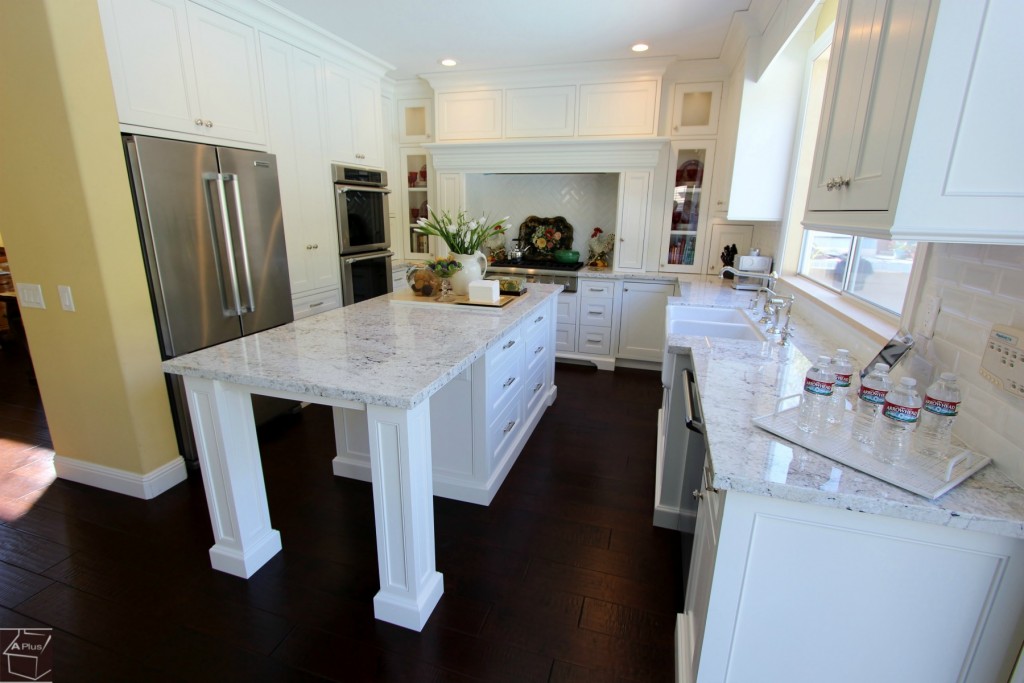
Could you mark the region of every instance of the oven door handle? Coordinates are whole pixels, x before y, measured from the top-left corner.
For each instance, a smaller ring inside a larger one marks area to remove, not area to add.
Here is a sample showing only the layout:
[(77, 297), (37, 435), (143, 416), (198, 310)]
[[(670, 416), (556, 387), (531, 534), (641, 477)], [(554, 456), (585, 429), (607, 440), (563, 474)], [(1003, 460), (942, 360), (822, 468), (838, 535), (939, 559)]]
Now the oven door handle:
[(388, 251), (384, 252), (375, 252), (371, 254), (343, 259), (346, 264), (352, 264), (361, 261), (393, 256), (393, 252)]
[(368, 192), (374, 192), (384, 194), (391, 194), (390, 190), (386, 188), (354, 186), (341, 186), (337, 186), (337, 191), (341, 193), (346, 193), (351, 191)]

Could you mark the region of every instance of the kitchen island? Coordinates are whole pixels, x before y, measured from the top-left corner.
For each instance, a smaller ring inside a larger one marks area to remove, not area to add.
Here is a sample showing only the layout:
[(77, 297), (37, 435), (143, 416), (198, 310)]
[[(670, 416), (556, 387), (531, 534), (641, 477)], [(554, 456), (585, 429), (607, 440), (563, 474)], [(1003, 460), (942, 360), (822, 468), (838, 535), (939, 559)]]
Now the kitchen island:
[[(684, 612), (677, 622), (677, 680), (698, 682), (735, 680), (838, 681), (1007, 681), (1024, 637), (1024, 492), (992, 464), (935, 501), (915, 495), (782, 439), (753, 425), (752, 418), (774, 412), (777, 399), (801, 392), (803, 377), (816, 354), (833, 352), (832, 342), (804, 321), (792, 346), (671, 334), (667, 338), (668, 351), (692, 361), (700, 392), (708, 448), (699, 500)], [(707, 282), (681, 291), (695, 305), (743, 306), (749, 298)]]
[[(435, 569), (430, 399), (522, 325), (547, 325), (549, 345), (553, 350), (554, 306), (560, 286), (533, 285), (527, 295), (501, 309), (446, 305), (410, 306), (396, 303), (389, 294), (163, 362), (165, 372), (183, 375), (215, 540), (210, 555), (213, 568), (247, 579), (282, 548), (280, 533), (271, 526), (250, 397), (259, 394), (366, 412), (381, 589), (373, 599), (376, 618), (420, 631), (443, 592), (443, 578)], [(556, 390), (550, 385), (544, 397), (550, 405)]]

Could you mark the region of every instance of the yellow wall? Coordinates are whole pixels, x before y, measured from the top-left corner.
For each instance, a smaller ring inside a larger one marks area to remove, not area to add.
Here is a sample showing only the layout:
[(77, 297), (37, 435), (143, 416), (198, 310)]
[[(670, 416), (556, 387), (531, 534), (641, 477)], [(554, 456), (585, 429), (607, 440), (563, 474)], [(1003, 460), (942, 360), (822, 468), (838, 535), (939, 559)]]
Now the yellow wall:
[(836, 20), (838, 8), (838, 0), (825, 0), (822, 4), (821, 10), (819, 14), (814, 36), (816, 41)]
[[(170, 415), (123, 154), (96, 0), (5, 0), (0, 5), (0, 223), (14, 280), (42, 285), (46, 310), (23, 308), (23, 318), (55, 450), (58, 455), (144, 474), (178, 457)], [(77, 312), (63, 312), (57, 294), (57, 285), (71, 285)]]

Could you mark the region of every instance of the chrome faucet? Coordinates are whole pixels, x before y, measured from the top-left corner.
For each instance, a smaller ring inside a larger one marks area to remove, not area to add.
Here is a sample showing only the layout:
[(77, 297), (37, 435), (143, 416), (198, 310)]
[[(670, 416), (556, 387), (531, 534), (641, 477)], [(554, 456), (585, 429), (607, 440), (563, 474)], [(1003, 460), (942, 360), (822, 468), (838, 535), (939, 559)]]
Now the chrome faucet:
[[(767, 287), (760, 287), (751, 301), (751, 305), (755, 311), (760, 307), (762, 312), (762, 317), (757, 321), (761, 324), (767, 324), (770, 320), (771, 312), (769, 309), (769, 299), (779, 296), (773, 290)], [(761, 294), (765, 295), (763, 302), (761, 300)]]
[(773, 271), (769, 273), (747, 271), (743, 271), (730, 266), (725, 266), (720, 270), (719, 277), (723, 278), (725, 273), (728, 272), (738, 276), (759, 278), (765, 280), (767, 288), (773, 289), (779, 276), (778, 271)]

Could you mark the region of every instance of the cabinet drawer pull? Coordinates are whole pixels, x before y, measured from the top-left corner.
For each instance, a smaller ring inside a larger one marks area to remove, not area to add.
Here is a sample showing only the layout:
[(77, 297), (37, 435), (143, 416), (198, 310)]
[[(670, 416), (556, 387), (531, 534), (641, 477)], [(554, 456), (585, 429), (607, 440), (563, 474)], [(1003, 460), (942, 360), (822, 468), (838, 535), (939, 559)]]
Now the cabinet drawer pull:
[(512, 430), (516, 424), (516, 420), (511, 420), (513, 421), (509, 421), (503, 430), (503, 434), (507, 434), (510, 430)]
[(512, 339), (507, 342), (507, 343), (503, 345), (502, 350), (506, 350), (510, 348), (515, 345), (516, 341), (516, 340)]
[(602, 339), (601, 337), (588, 336), (586, 340), (590, 343), (599, 343), (603, 340)]
[(540, 316), (539, 316), (534, 320), (534, 324), (541, 322), (544, 318), (544, 316), (542, 315)]
[(590, 290), (588, 291), (596, 293), (601, 293), (605, 291), (605, 289), (603, 288), (598, 288), (592, 287), (588, 289)]
[(544, 350), (544, 346), (538, 346), (535, 350), (535, 355), (540, 353)]
[(510, 377), (503, 383), (502, 388), (507, 388), (513, 384), (516, 380), (516, 377), (512, 376), (514, 377)]
[(543, 383), (537, 383), (533, 389), (533, 393), (535, 393), (540, 390), (543, 386)]
[(323, 305), (324, 303), (325, 302), (321, 301), (309, 305), (308, 308), (312, 309)]

